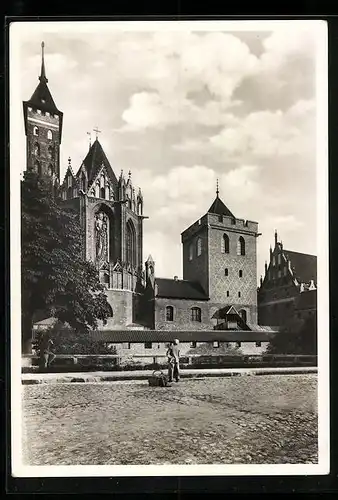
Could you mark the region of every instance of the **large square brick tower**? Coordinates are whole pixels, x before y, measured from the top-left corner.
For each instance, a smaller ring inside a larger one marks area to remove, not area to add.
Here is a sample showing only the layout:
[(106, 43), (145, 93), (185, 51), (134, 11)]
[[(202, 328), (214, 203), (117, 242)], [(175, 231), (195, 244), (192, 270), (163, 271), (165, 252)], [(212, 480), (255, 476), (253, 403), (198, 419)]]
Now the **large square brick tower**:
[(257, 324), (257, 264), (256, 259), (257, 251), (258, 223), (236, 218), (220, 199), (217, 186), (216, 197), (207, 213), (182, 233), (183, 253), (183, 280), (199, 281), (210, 301), (210, 309), (221, 309), (227, 306), (234, 306), (247, 324)]

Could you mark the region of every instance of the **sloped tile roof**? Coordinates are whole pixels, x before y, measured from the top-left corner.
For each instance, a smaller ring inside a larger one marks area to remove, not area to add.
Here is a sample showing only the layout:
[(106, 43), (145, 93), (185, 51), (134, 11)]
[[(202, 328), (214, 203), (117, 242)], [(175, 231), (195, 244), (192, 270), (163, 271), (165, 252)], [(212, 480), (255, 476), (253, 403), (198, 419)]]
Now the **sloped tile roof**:
[(110, 343), (120, 343), (169, 342), (177, 339), (181, 342), (192, 342), (190, 341), (205, 342), (219, 341), (228, 342), (245, 342), (270, 341), (274, 334), (272, 331), (237, 331), (215, 330), (205, 331), (201, 330), (197, 331), (173, 331), (137, 330), (103, 330), (91, 332), (93, 340)]
[(208, 300), (208, 298), (201, 286), (198, 282), (196, 282), (185, 280), (179, 280), (163, 278), (155, 278), (155, 285), (157, 285), (157, 297), (174, 298), (184, 299), (203, 300)]
[(282, 251), (289, 260), (290, 260), (293, 271), (298, 281), (303, 283), (307, 283), (314, 279), (315, 284), (317, 281), (317, 257), (314, 255), (307, 254), (286, 250)]
[(235, 218), (231, 211), (228, 209), (218, 195), (217, 195), (213, 203), (209, 209), (208, 212), (209, 213), (228, 216)]
[(46, 82), (43, 80), (39, 82), (39, 83), (29, 101), (26, 101), (26, 104), (40, 109), (46, 111), (56, 114), (60, 114), (60, 112), (56, 106), (49, 89)]
[[(107, 157), (99, 141), (96, 139), (92, 145), (83, 162), (87, 172), (88, 184), (89, 188), (96, 177), (103, 164), (114, 188), (116, 190), (118, 182), (116, 177), (111, 166)], [(76, 175), (78, 176), (80, 172), (81, 168), (80, 168)]]

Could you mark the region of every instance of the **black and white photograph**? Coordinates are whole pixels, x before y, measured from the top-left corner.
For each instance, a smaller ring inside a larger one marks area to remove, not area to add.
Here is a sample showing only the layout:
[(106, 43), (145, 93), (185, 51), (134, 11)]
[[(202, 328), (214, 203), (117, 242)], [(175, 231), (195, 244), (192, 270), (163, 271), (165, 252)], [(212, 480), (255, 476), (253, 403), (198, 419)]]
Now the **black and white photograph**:
[(11, 382), (12, 470), (14, 477), (248, 475), (271, 475), (329, 474), (329, 344), (327, 86), (327, 27), (324, 21), (195, 21), (75, 21), (11, 22), (9, 38), (10, 150)]

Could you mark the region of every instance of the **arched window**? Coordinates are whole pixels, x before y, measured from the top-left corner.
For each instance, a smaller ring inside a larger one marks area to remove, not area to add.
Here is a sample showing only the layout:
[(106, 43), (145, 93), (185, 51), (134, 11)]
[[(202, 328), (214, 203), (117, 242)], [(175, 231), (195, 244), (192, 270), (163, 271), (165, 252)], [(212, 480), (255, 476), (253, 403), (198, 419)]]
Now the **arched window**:
[(70, 187), (72, 186), (68, 187), (67, 195), (67, 199), (73, 198), (72, 197), (72, 187)]
[(228, 268), (225, 268), (225, 276), (228, 276)]
[(101, 187), (100, 190), (100, 197), (104, 199), (105, 199), (105, 187)]
[(37, 143), (35, 143), (34, 146), (34, 154), (38, 156), (40, 155), (40, 145)]
[(190, 244), (189, 247), (189, 260), (190, 262), (193, 258), (193, 244)]
[(239, 313), (242, 319), (246, 324), (247, 320), (247, 315), (246, 310), (243, 309), (239, 311)]
[(197, 256), (200, 256), (202, 252), (202, 241), (200, 237), (198, 237), (197, 240), (196, 244), (197, 250)]
[(34, 126), (33, 131), (33, 135), (35, 136), (39, 136), (39, 128), (36, 126)]
[(245, 241), (243, 237), (241, 236), (240, 236), (237, 243), (237, 255), (245, 255)]
[(134, 266), (136, 265), (136, 243), (135, 230), (133, 224), (129, 221), (127, 224), (127, 262)]
[(221, 252), (224, 253), (229, 253), (229, 238), (227, 234), (223, 234), (221, 242)]
[(201, 322), (201, 309), (197, 307), (193, 307), (191, 310), (191, 321), (197, 322)]
[(48, 149), (48, 158), (50, 159), (54, 159), (54, 148), (51, 146), (49, 146)]
[(47, 138), (48, 140), (52, 140), (53, 139), (53, 135), (51, 130), (48, 130), (47, 133)]
[(82, 173), (81, 178), (81, 189), (84, 191), (86, 191), (86, 178), (84, 173)]
[(241, 270), (239, 270), (239, 277), (241, 278), (243, 275), (243, 271)]
[(53, 166), (50, 164), (49, 163), (48, 170), (48, 175), (51, 176), (52, 176), (53, 172)]
[(167, 306), (166, 309), (166, 321), (173, 321), (174, 313), (173, 306)]

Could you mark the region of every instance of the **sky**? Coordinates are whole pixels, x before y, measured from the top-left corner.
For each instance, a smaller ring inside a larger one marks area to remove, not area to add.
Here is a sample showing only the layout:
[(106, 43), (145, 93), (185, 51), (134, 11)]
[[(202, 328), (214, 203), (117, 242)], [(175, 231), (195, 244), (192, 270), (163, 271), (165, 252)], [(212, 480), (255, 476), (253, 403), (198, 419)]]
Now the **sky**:
[(215, 198), (217, 178), (221, 198), (236, 217), (259, 222), (257, 277), (264, 273), (264, 261), (269, 258), (269, 247), (274, 241), (275, 228), (286, 249), (316, 254), (316, 186), (317, 142), (316, 119), (317, 107), (316, 73), (317, 35), (310, 22), (300, 26), (297, 22), (249, 24), (245, 22), (237, 23), (115, 23), (32, 23), (12, 23), (10, 35), (11, 170), (19, 177), (26, 165), (25, 140), (22, 101), (29, 99), (37, 86), (41, 63), (41, 41), (45, 41), (45, 62), (48, 85), (57, 106), (64, 114), (61, 154), (61, 182), (70, 156), (73, 170), (77, 171), (88, 150), (89, 132), (99, 126), (99, 139), (116, 175), (130, 170), (135, 188), (141, 187), (144, 199), (144, 214), (150, 218), (144, 221), (144, 261), (150, 253), (155, 261), (156, 276), (165, 277), (182, 276), (181, 232), (206, 213)]

